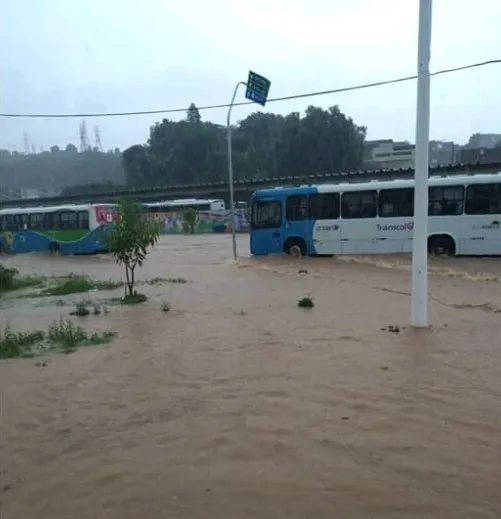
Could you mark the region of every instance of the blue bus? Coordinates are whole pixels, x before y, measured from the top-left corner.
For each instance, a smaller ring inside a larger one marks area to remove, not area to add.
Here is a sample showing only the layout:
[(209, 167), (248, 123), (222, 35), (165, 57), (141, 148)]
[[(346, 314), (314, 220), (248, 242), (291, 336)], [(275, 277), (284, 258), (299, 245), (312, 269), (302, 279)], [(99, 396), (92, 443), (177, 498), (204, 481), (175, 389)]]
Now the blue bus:
[[(414, 180), (395, 180), (391, 181), (375, 181), (346, 184), (274, 188), (256, 191), (252, 196), (251, 217), (250, 250), (253, 255), (284, 253), (297, 256), (331, 256), (341, 254), (364, 254), (407, 253), (412, 251), (414, 196)], [(494, 174), (458, 175), (429, 178), (428, 249), (431, 254), (465, 255), (501, 255), (501, 173)]]
[(115, 204), (67, 204), (62, 206), (16, 208), (0, 209), (0, 253), (14, 254), (43, 251), (72, 255), (81, 254), (93, 254), (107, 251), (106, 234), (111, 229), (115, 216)]

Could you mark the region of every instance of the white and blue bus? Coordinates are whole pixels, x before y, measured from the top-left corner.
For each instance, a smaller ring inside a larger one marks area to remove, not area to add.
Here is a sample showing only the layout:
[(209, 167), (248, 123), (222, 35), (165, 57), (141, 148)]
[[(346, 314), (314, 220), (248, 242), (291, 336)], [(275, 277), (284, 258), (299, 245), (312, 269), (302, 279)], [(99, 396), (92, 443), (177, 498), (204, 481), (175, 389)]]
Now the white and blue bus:
[(145, 210), (151, 213), (158, 213), (181, 212), (189, 208), (199, 211), (216, 211), (225, 210), (225, 202), (221, 199), (180, 199), (176, 200), (169, 200), (167, 201), (144, 203)]
[(116, 211), (116, 204), (68, 204), (62, 206), (14, 208), (0, 209), (0, 253), (15, 254), (42, 251), (59, 252), (63, 254), (93, 254), (107, 251), (106, 234), (110, 230), (114, 220)]
[[(256, 191), (252, 196), (250, 250), (253, 255), (284, 253), (292, 255), (317, 255), (407, 253), (412, 251), (414, 195), (414, 179), (295, 187), (281, 187)], [(454, 255), (501, 255), (501, 173), (457, 176), (431, 177), (429, 181), (429, 196), (428, 247), (430, 253)]]

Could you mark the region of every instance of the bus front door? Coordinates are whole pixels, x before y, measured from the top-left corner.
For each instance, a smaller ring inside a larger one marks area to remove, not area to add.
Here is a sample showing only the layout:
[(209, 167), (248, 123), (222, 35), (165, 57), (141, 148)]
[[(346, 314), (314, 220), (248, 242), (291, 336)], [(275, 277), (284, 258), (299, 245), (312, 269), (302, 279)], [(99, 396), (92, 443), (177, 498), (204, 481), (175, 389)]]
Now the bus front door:
[(253, 202), (251, 217), (250, 246), (251, 255), (260, 255), (275, 254), (283, 252), (283, 235), (282, 210), (282, 202), (278, 200), (262, 200)]

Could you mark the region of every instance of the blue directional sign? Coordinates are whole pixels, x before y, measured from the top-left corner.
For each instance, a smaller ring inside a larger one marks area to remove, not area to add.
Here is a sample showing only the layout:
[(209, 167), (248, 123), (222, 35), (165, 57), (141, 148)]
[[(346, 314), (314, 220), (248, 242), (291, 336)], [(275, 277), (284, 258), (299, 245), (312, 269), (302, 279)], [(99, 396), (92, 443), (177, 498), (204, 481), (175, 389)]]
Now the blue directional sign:
[(268, 79), (250, 70), (249, 72), (245, 97), (250, 100), (263, 106), (265, 106), (271, 83)]

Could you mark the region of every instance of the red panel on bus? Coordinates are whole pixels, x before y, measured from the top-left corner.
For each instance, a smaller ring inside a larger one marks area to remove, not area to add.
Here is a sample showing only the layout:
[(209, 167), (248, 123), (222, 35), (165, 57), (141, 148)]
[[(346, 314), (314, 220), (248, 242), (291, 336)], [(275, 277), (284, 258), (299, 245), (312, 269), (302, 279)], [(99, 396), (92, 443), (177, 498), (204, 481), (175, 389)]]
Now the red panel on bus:
[(96, 219), (99, 224), (109, 224), (114, 222), (116, 217), (114, 209), (112, 206), (102, 205), (98, 205), (100, 206), (95, 206)]

